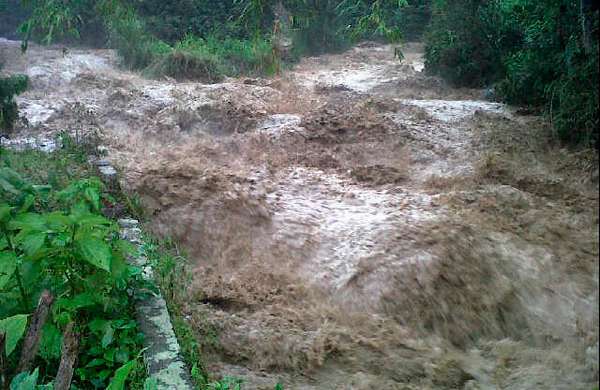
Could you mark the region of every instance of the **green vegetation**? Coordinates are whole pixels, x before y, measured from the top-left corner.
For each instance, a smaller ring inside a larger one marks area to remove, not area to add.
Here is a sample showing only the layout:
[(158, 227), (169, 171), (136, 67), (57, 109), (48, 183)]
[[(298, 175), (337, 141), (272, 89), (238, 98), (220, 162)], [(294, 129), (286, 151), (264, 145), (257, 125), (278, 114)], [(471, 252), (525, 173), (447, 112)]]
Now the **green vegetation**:
[(146, 371), (140, 358), (143, 340), (133, 316), (133, 293), (142, 282), (140, 270), (126, 263), (125, 259), (130, 250), (127, 244), (120, 240), (116, 224), (102, 215), (102, 209), (114, 203), (112, 196), (106, 192), (101, 181), (93, 176), (84, 163), (86, 154), (80, 149), (68, 148), (49, 155), (36, 151), (16, 152), (2, 149), (0, 167), (0, 280), (0, 333), (5, 334), (4, 352), (8, 358), (6, 365), (0, 368), (7, 379), (13, 377), (11, 387), (32, 390), (24, 383), (57, 383), (61, 360), (73, 355), (77, 362), (73, 375), (73, 388), (100, 388), (123, 389), (127, 380), (128, 388), (142, 388)]
[[(32, 10), (30, 17), (20, 27), (24, 51), (30, 38), (44, 43), (77, 40), (99, 44), (103, 36), (106, 44), (117, 50), (126, 66), (144, 71), (151, 76), (165, 75), (179, 79), (219, 80), (221, 76), (273, 74), (280, 70), (280, 62), (295, 59), (302, 55), (345, 49), (352, 42), (364, 38), (399, 40), (403, 32), (398, 23), (403, 6), (415, 10), (423, 1), (387, 0), (291, 0), (285, 1), (263, 0), (238, 0), (215, 3), (207, 1), (192, 2), (182, 1), (167, 3), (148, 0), (137, 2), (122, 0), (80, 0), (66, 3), (54, 0), (33, 0), (28, 3)], [(287, 53), (282, 42), (293, 39), (294, 53)]]
[(520, 0), (449, 0), (434, 2), (432, 21), (426, 36), (426, 66), (429, 71), (440, 75), (457, 85), (466, 86), (483, 86), (493, 84), (499, 97), (509, 103), (544, 108), (560, 137), (566, 140), (588, 143), (598, 143), (598, 12), (589, 1), (557, 0), (542, 1)]
[(7, 77), (0, 77), (0, 136), (10, 133), (12, 131), (14, 123), (18, 116), (18, 108), (16, 103), (14, 100), (14, 96), (20, 94), (27, 88), (28, 80), (26, 76), (22, 75), (15, 75)]
[[(127, 243), (119, 239), (117, 225), (102, 215), (102, 211), (127, 198), (120, 193), (109, 193), (87, 164), (87, 147), (63, 135), (63, 148), (50, 154), (34, 150), (19, 151), (1, 149), (0, 186), (0, 298), (0, 334), (6, 334), (5, 352), (9, 363), (2, 371), (15, 389), (51, 388), (62, 357), (62, 345), (69, 328), (78, 337), (77, 364), (73, 374), (73, 388), (151, 389), (141, 357), (143, 337), (136, 324), (133, 310), (134, 292), (156, 288), (142, 281), (141, 270), (126, 263), (125, 258), (132, 250)], [(157, 241), (148, 235), (141, 250), (152, 264), (156, 282), (168, 302), (174, 328), (198, 389), (240, 389), (244, 386), (239, 379), (226, 377), (219, 380), (212, 379), (205, 366), (201, 350), (205, 346), (218, 344), (217, 333), (207, 324), (199, 343), (197, 334), (183, 318), (182, 303), (186, 297), (180, 286), (181, 281), (189, 277), (185, 258), (172, 241)], [(26, 370), (19, 370), (29, 330), (37, 320), (36, 309), (43, 300), (42, 296), (50, 297), (48, 315), (41, 328), (39, 346)]]
[[(220, 2), (179, 0), (174, 2), (114, 0), (79, 0), (66, 3), (55, 0), (33, 0), (27, 3), (32, 10), (31, 17), (20, 27), (25, 38), (33, 37), (44, 42), (77, 38), (87, 41), (89, 36), (104, 37), (107, 44), (117, 49), (125, 65), (156, 77), (165, 75), (178, 79), (198, 79), (211, 82), (220, 80), (223, 75), (268, 75), (278, 72), (282, 62), (295, 60), (303, 55), (342, 50), (357, 40), (366, 39), (397, 41), (403, 36), (417, 39), (425, 29), (426, 67), (429, 72), (440, 75), (456, 85), (474, 87), (494, 86), (496, 97), (512, 104), (525, 105), (543, 110), (549, 117), (558, 136), (565, 140), (590, 144), (598, 142), (598, 6), (588, 0), (493, 0), (229, 0)], [(291, 40), (291, 51), (283, 44)]]

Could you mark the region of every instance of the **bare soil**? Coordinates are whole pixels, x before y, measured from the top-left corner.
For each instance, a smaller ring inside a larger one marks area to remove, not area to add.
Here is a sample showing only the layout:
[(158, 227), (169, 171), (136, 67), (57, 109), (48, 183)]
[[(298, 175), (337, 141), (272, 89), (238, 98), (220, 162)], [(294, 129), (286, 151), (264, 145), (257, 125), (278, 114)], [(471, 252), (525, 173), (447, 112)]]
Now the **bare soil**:
[(594, 151), (567, 150), (551, 140), (551, 128), (542, 118), (522, 115), (499, 103), (484, 101), (482, 91), (454, 89), (423, 73), (422, 46), (407, 43), (403, 63), (395, 61), (391, 47), (365, 43), (341, 54), (306, 59), (279, 77), (267, 79), (230, 79), (218, 84), (149, 80), (121, 69), (112, 51), (73, 50), (63, 57), (61, 48), (33, 47), (22, 56), (16, 43), (0, 39), (0, 54), (7, 60), (5, 71), (29, 73), (33, 87), (18, 98), (24, 117), (15, 137), (50, 137), (58, 131), (99, 131), (109, 148), (109, 159), (123, 171), (123, 186), (140, 197), (149, 214), (148, 229), (182, 243), (192, 261), (190, 282), (182, 280), (180, 303), (204, 347), (205, 359), (214, 373), (244, 378), (246, 389), (272, 389), (277, 381), (292, 389), (590, 389), (598, 380), (598, 160)]

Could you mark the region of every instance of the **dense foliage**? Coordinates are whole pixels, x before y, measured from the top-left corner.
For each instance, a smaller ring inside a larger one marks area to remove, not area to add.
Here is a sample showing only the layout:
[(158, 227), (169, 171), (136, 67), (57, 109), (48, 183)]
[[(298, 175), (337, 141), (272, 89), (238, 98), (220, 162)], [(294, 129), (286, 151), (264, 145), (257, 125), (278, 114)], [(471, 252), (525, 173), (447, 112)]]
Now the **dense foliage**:
[(561, 138), (575, 141), (598, 142), (598, 11), (590, 1), (560, 0), (537, 1), (529, 0), (440, 0), (434, 2), (432, 22), (426, 37), (426, 57), (428, 70), (441, 75), (457, 85), (476, 86), (495, 85), (498, 96), (509, 103), (544, 107)]
[[(5, 350), (9, 365), (1, 367), (2, 373), (12, 379), (11, 389), (34, 389), (38, 380), (44, 383), (52, 382), (64, 350), (61, 346), (69, 331), (78, 337), (77, 366), (74, 372), (73, 385), (79, 388), (100, 388), (123, 389), (126, 377), (137, 371), (143, 380), (144, 370), (139, 358), (142, 347), (142, 337), (133, 318), (132, 305), (133, 286), (141, 282), (140, 270), (126, 263), (125, 258), (130, 249), (125, 242), (120, 240), (116, 224), (101, 215), (101, 207), (111, 201), (99, 179), (92, 177), (76, 179), (56, 178), (63, 167), (72, 175), (77, 174), (70, 162), (74, 157), (62, 152), (49, 158), (38, 152), (25, 152), (24, 157), (8, 151), (2, 151), (0, 170), (0, 331), (6, 337)], [(20, 175), (14, 168), (26, 171), (40, 163), (57, 170), (47, 172), (50, 184), (35, 185)], [(33, 329), (38, 321), (43, 321), (39, 341), (34, 349), (30, 364), (23, 364), (24, 356), (32, 352), (23, 346), (31, 335), (24, 341), (27, 325)], [(42, 300), (46, 297), (49, 308), (48, 317), (42, 320), (33, 312)], [(24, 387), (26, 382), (34, 382), (30, 387)]]
[[(80, 39), (85, 42), (105, 43), (117, 49), (125, 64), (133, 68), (145, 70), (152, 75), (168, 75), (172, 77), (216, 80), (221, 75), (272, 73), (278, 71), (282, 60), (288, 61), (303, 55), (347, 48), (353, 40), (368, 38), (397, 40), (402, 36), (401, 11), (404, 7), (412, 10), (412, 21), (424, 19), (415, 17), (415, 9), (423, 9), (426, 1), (386, 0), (235, 0), (220, 2), (194, 1), (159, 2), (152, 0), (131, 1), (123, 0), (78, 0), (66, 2), (58, 0), (30, 0), (31, 16), (20, 27), (26, 49), (28, 38), (48, 43), (58, 40)], [(294, 50), (290, 53), (285, 42), (292, 39)]]
[(14, 100), (14, 96), (20, 94), (27, 88), (28, 80), (26, 76), (22, 75), (14, 75), (7, 77), (2, 77), (0, 74), (0, 136), (11, 131), (14, 123), (18, 116), (18, 108), (16, 103)]
[[(179, 79), (187, 78), (216, 81), (223, 75), (254, 74), (270, 74), (279, 71), (281, 63), (306, 55), (345, 49), (354, 41), (362, 39), (383, 39), (395, 41), (403, 37), (418, 37), (428, 23), (426, 35), (426, 69), (460, 86), (495, 86), (496, 97), (510, 103), (544, 108), (561, 139), (591, 143), (598, 141), (598, 8), (591, 0), (433, 0), (229, 0), (220, 2), (183, 0), (164, 2), (153, 0), (77, 0), (66, 2), (55, 0), (29, 0), (33, 14), (21, 28), (22, 34), (48, 42), (58, 39), (94, 37), (117, 49), (125, 64), (153, 76), (167, 75)], [(291, 52), (284, 43), (291, 40)]]

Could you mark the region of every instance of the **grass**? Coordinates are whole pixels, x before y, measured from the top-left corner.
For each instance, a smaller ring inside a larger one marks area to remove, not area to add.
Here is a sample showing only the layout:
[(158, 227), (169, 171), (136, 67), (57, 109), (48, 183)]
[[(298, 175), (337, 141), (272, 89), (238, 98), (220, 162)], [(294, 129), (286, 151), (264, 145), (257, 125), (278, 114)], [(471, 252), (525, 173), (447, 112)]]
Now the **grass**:
[(34, 183), (42, 185), (51, 185), (54, 189), (59, 190), (66, 188), (68, 184), (75, 180), (86, 178), (94, 175), (87, 163), (87, 157), (81, 148), (74, 146), (60, 149), (52, 153), (46, 153), (38, 150), (28, 149), (21, 151), (17, 151), (9, 149), (0, 149), (0, 158), (7, 165), (27, 179)]
[(278, 59), (274, 57), (271, 42), (264, 40), (245, 40), (230, 38), (219, 39), (212, 36), (203, 39), (188, 34), (184, 39), (178, 42), (166, 52), (155, 53), (153, 62), (146, 68), (147, 74), (155, 77), (165, 75), (179, 80), (190, 79), (211, 82), (219, 82), (224, 75), (232, 77), (242, 75), (271, 75), (277, 72), (280, 65)]
[(182, 357), (191, 370), (191, 376), (197, 388), (202, 390), (225, 389), (239, 389), (241, 381), (235, 378), (223, 378), (219, 380), (214, 380), (206, 368), (205, 359), (202, 352), (203, 345), (218, 346), (218, 337), (215, 330), (208, 324), (202, 328), (202, 334), (198, 334), (184, 318), (183, 304), (187, 299), (185, 286), (190, 280), (186, 258), (182, 253), (176, 243), (170, 240), (157, 240), (150, 235), (145, 235), (142, 253), (149, 259), (154, 271), (155, 280), (167, 303), (175, 334), (180, 345)]
[(173, 49), (168, 53), (159, 57), (144, 71), (149, 75), (153, 77), (168, 76), (178, 80), (200, 80), (210, 82), (217, 82), (222, 79), (222, 75), (219, 58), (210, 53), (197, 53), (179, 49)]
[(111, 20), (108, 27), (111, 45), (116, 49), (124, 64), (132, 69), (140, 70), (150, 77), (168, 76), (180, 80), (199, 80), (207, 82), (219, 82), (224, 76), (253, 75), (275, 74), (279, 67), (279, 59), (273, 55), (273, 47), (269, 41), (264, 39), (249, 40), (230, 38), (219, 38), (212, 36), (202, 38), (191, 35), (187, 35), (180, 41), (171, 46), (147, 33), (141, 20), (134, 14), (126, 10), (116, 11), (121, 15)]

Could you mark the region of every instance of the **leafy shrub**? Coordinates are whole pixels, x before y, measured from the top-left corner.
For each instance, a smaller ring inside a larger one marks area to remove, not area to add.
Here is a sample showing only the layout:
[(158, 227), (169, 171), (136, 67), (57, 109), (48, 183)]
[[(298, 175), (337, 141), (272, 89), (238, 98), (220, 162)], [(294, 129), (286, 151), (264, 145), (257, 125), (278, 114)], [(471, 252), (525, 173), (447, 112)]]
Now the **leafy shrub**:
[(466, 86), (482, 86), (496, 79), (502, 71), (502, 64), (499, 58), (500, 46), (507, 45), (512, 36), (511, 31), (497, 26), (502, 25), (501, 16), (498, 12), (497, 2), (489, 2), (482, 0), (449, 0), (434, 2), (431, 25), (425, 35), (426, 47), (426, 69), (430, 72), (440, 75), (454, 84)]
[(149, 66), (158, 58), (167, 54), (171, 51), (171, 47), (167, 44), (147, 33), (144, 24), (131, 7), (126, 6), (117, 1), (112, 1), (102, 5), (101, 10), (105, 21), (110, 46), (117, 50), (118, 53), (126, 66), (135, 69), (142, 69)]
[(148, 74), (155, 76), (166, 75), (179, 79), (197, 79), (212, 82), (221, 80), (222, 75), (235, 76), (242, 74), (248, 75), (265, 74), (273, 74), (276, 68), (278, 59), (274, 58), (272, 46), (268, 41), (260, 39), (253, 41), (230, 38), (222, 39), (210, 36), (205, 39), (187, 35), (182, 41), (176, 43), (173, 49), (163, 55), (155, 57), (154, 61), (148, 68)]
[(194, 52), (178, 49), (173, 49), (166, 54), (157, 58), (148, 68), (148, 73), (155, 76), (164, 75), (172, 77), (179, 80), (184, 79), (194, 79), (212, 82), (218, 81), (222, 78), (219, 66), (219, 59), (213, 54), (205, 52)]
[(130, 1), (130, 3), (145, 22), (148, 29), (160, 39), (173, 44), (183, 39), (189, 34), (202, 37), (216, 34), (221, 37), (231, 37), (242, 38), (241, 26), (233, 24), (232, 18), (236, 5), (234, 0), (223, 0), (219, 1), (205, 0), (181, 0), (171, 1), (149, 0)]
[(14, 96), (20, 94), (27, 88), (28, 80), (26, 76), (22, 75), (14, 75), (7, 77), (0, 77), (0, 135), (4, 132), (9, 133), (12, 131), (14, 122), (18, 117), (18, 108), (16, 103), (14, 100)]
[(247, 40), (231, 38), (221, 39), (214, 36), (210, 36), (203, 40), (207, 50), (220, 58), (222, 63), (222, 69), (225, 74), (230, 76), (234, 76), (242, 74), (250, 75), (263, 74), (273, 74), (277, 65), (278, 59), (273, 57), (273, 47), (271, 43), (264, 39)]
[(290, 2), (291, 11), (293, 15), (291, 19), (291, 29), (293, 41), (293, 49), (296, 57), (306, 54), (320, 54), (325, 52), (338, 51), (348, 48), (351, 42), (350, 33), (347, 22), (350, 17), (350, 12), (346, 8), (347, 14), (341, 11), (344, 7), (338, 7), (340, 2), (317, 0), (304, 2)]
[(30, 0), (22, 2), (32, 9), (28, 19), (19, 26), (19, 32), (23, 36), (25, 48), (30, 37), (47, 44), (57, 41), (67, 42), (82, 41), (88, 44), (99, 46), (104, 45), (106, 35), (104, 31), (103, 19), (97, 7), (105, 3), (103, 1), (91, 0), (79, 0), (66, 3), (60, 0)]
[[(22, 337), (28, 318), (43, 291), (48, 291), (53, 298), (49, 318), (44, 325), (39, 354), (41, 360), (36, 360), (48, 378), (56, 368), (61, 352), (62, 330), (72, 325), (81, 336), (78, 360), (79, 364), (74, 379), (78, 386), (106, 387), (112, 378), (112, 388), (123, 388), (125, 377), (133, 371), (144, 371), (138, 360), (141, 347), (141, 337), (133, 320), (131, 292), (136, 283), (141, 283), (140, 270), (127, 264), (125, 258), (130, 249), (126, 243), (120, 240), (116, 224), (99, 214), (103, 204), (112, 200), (103, 191), (103, 185), (99, 179), (91, 178), (73, 181), (60, 191), (47, 185), (32, 185), (9, 167), (0, 167), (0, 279), (0, 317), (4, 323), (19, 321), (18, 333), (15, 327), (3, 328), (12, 341), (10, 352), (19, 350), (17, 340)], [(15, 381), (37, 381), (36, 372), (17, 375)], [(11, 358), (11, 364), (15, 365), (15, 351)]]
[(509, 103), (542, 107), (550, 117), (561, 139), (591, 143), (598, 141), (598, 10), (593, 7), (582, 7), (589, 2), (570, 0), (551, 0), (543, 2), (528, 0), (440, 0), (433, 3), (432, 22), (426, 34), (426, 67), (428, 71), (440, 75), (458, 86), (479, 86), (495, 84), (498, 95)]
[(404, 38), (410, 40), (418, 40), (422, 37), (431, 18), (431, 0), (408, 0), (406, 6), (397, 10), (392, 18), (391, 24), (398, 26)]

